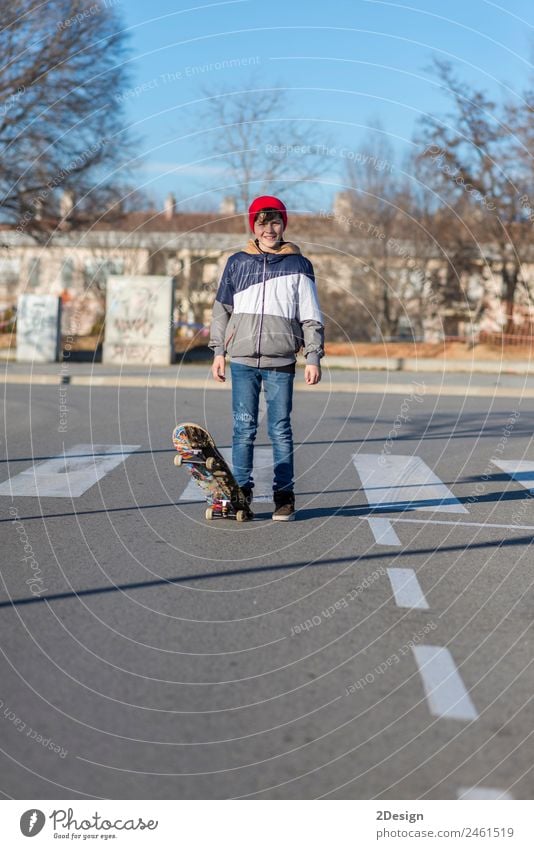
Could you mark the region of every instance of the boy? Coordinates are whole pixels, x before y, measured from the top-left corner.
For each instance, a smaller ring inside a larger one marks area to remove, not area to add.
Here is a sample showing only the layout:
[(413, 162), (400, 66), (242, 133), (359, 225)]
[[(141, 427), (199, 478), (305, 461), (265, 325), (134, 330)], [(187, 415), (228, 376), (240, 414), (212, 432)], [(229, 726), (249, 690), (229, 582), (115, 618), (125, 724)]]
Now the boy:
[(214, 305), (209, 346), (215, 352), (211, 375), (219, 382), (225, 381), (225, 353), (231, 356), (233, 431), (233, 449), (232, 458), (234, 475), (250, 503), (254, 484), (252, 474), (254, 440), (257, 432), (260, 389), (263, 383), (267, 406), (268, 433), (272, 443), (274, 467), (273, 498), (275, 506), (272, 519), (278, 521), (291, 521), (295, 516), (293, 443), (290, 419), (295, 371), (296, 354), (303, 346), (306, 358), (305, 383), (315, 386), (321, 379), (320, 359), (323, 355), (324, 329), (316, 290), (313, 266), (296, 245), (282, 239), (287, 222), (287, 211), (282, 201), (272, 195), (255, 198), (249, 209), (249, 225), (256, 239), (249, 239), (246, 248), (228, 258), (218, 289)]

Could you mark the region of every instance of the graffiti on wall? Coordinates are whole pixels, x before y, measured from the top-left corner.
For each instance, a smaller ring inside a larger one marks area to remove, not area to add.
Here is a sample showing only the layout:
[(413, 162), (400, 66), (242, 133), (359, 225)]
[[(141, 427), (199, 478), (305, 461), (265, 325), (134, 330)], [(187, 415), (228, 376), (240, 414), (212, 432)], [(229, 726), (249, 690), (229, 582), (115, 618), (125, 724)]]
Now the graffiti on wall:
[(19, 296), (17, 311), (17, 359), (25, 361), (52, 362), (58, 360), (60, 347), (60, 300), (57, 296), (47, 295), (26, 294)]
[(155, 314), (157, 306), (157, 295), (147, 287), (141, 287), (131, 292), (122, 290), (112, 308), (112, 320), (117, 331), (125, 337), (125, 341), (133, 341), (139, 338), (145, 339), (149, 337), (155, 326)]
[(173, 351), (173, 329), (172, 325), (173, 305), (173, 281), (171, 277), (157, 276), (144, 276), (128, 277), (109, 277), (105, 331), (104, 362), (167, 364), (172, 361)]

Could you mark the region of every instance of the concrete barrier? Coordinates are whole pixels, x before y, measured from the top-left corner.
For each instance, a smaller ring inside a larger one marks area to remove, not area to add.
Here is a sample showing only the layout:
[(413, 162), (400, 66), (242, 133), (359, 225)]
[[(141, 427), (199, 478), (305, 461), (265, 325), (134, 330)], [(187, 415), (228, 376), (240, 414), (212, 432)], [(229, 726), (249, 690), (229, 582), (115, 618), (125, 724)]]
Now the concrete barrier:
[(103, 363), (130, 364), (169, 365), (174, 361), (173, 326), (173, 280), (170, 276), (112, 276), (108, 277), (105, 331), (103, 350)]
[(61, 302), (59, 297), (51, 295), (23, 294), (18, 297), (17, 318), (17, 337), (16, 358), (18, 362), (46, 363), (58, 361), (60, 354), (60, 341)]

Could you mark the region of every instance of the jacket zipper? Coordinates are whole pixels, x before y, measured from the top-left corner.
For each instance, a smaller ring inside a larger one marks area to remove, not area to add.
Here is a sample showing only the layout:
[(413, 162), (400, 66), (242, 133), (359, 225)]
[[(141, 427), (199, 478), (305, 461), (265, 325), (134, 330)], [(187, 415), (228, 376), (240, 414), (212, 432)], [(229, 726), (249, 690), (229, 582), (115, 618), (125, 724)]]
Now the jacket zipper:
[(261, 353), (261, 337), (263, 322), (264, 313), (265, 293), (266, 260), (266, 255), (264, 254), (263, 272), (262, 289), (262, 302), (258, 335), (257, 340), (257, 348), (258, 368), (260, 367)]

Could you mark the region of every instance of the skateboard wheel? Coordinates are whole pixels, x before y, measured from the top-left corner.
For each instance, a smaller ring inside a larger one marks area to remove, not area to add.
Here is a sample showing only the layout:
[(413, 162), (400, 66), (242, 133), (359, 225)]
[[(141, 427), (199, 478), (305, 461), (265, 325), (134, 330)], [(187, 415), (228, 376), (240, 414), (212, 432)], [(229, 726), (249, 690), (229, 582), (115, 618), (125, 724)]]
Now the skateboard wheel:
[(206, 458), (206, 469), (210, 472), (214, 470), (216, 463), (215, 458), (210, 456)]
[(247, 515), (245, 511), (243, 510), (238, 510), (236, 513), (236, 521), (239, 522), (243, 522), (247, 521)]
[(183, 460), (182, 456), (178, 454), (174, 458), (174, 465), (179, 467), (180, 466), (182, 465), (183, 461)]
[(213, 519), (214, 511), (213, 512), (213, 507), (207, 507), (205, 513), (205, 519), (209, 521)]

